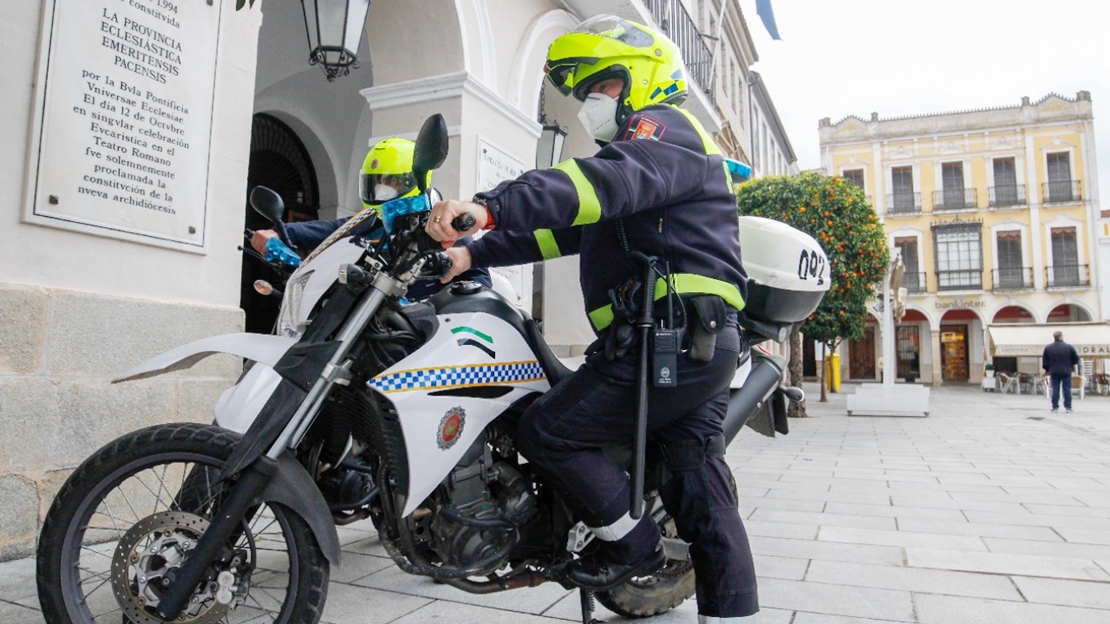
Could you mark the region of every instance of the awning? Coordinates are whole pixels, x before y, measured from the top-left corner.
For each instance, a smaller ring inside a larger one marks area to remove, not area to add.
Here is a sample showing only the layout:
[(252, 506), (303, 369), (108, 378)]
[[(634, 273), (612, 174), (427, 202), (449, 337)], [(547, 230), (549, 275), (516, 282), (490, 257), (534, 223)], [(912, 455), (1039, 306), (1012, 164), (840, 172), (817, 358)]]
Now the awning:
[(992, 345), (992, 355), (997, 356), (1017, 356), (1038, 357), (1042, 356), (1044, 347), (1053, 341), (1053, 332), (1062, 330), (1064, 341), (1074, 346), (1079, 356), (1089, 358), (1110, 357), (1110, 324), (1098, 323), (1062, 323), (1060, 324), (1010, 324), (992, 325), (988, 327)]

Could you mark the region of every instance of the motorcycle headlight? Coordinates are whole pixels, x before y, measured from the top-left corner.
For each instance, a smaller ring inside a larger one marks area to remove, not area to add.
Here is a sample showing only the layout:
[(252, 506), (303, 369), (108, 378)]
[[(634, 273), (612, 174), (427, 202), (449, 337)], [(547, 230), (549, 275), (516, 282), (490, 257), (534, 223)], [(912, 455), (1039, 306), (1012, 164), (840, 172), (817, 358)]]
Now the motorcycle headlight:
[(305, 325), (301, 319), (300, 308), (305, 287), (314, 271), (309, 269), (303, 273), (296, 274), (287, 281), (281, 309), (278, 320), (278, 335), (293, 338), (299, 338), (305, 329)]

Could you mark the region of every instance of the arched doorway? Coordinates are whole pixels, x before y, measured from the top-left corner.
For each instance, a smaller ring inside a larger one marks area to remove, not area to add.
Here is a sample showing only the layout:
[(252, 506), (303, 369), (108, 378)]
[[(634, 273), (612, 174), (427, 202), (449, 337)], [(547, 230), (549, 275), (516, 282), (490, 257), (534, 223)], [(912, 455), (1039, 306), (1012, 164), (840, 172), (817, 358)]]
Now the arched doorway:
[(1034, 323), (1035, 319), (1030, 311), (1021, 306), (1015, 305), (1011, 305), (1002, 308), (995, 314), (992, 320), (992, 324), (1006, 324), (1029, 323)]
[(1048, 315), (1046, 322), (1051, 323), (1082, 322), (1091, 322), (1091, 315), (1083, 308), (1074, 304), (1061, 304), (1052, 309)]
[(896, 340), (895, 347), (897, 371), (897, 377), (912, 383), (922, 377), (922, 335), (929, 337), (928, 320), (921, 311), (908, 308), (896, 328)]
[(942, 381), (947, 382), (966, 382), (970, 380), (971, 364), (974, 354), (972, 350), (974, 331), (982, 331), (978, 322), (979, 318), (973, 311), (966, 309), (954, 309), (945, 313), (941, 320), (940, 347)]
[(864, 334), (860, 340), (848, 340), (849, 380), (875, 380), (877, 367), (877, 351), (878, 347), (877, 338), (879, 333), (877, 320), (869, 313), (864, 329)]
[[(265, 186), (274, 190), (283, 198), (286, 208), (284, 219), (288, 223), (318, 218), (319, 194), (315, 170), (304, 144), (288, 126), (270, 115), (256, 114), (253, 119), (247, 191), (257, 186)], [(260, 295), (253, 290), (253, 283), (260, 279), (271, 281), (278, 277), (274, 271), (260, 262), (244, 255), (241, 288), (241, 307), (244, 311), (246, 332), (269, 333), (273, 328), (280, 305), (279, 298)], [(270, 228), (271, 224), (248, 205), (246, 205), (245, 227), (252, 230)]]

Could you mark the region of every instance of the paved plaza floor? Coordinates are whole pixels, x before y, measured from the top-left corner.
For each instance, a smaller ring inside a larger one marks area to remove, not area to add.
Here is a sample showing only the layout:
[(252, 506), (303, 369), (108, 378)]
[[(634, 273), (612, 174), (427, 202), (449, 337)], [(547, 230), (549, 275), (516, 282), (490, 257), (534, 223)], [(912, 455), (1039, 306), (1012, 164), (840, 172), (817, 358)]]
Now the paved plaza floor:
[[(808, 386), (810, 418), (790, 420), (791, 435), (768, 440), (746, 429), (727, 453), (740, 487), (740, 505), (755, 556), (762, 607), (759, 624), (1003, 623), (1008, 624), (1110, 624), (1110, 398), (1097, 396), (1075, 401), (1075, 413), (1051, 413), (1044, 396), (986, 394), (976, 386), (935, 389), (929, 417), (848, 417), (843, 406), (850, 384), (824, 404), (817, 402), (817, 389)], [(554, 584), (479, 597), (402, 573), (389, 561), (367, 521), (341, 530), (344, 564), (334, 570), (323, 621), (335, 624), (409, 624), (444, 621), (454, 624), (535, 624), (579, 620), (578, 596)], [(0, 624), (41, 624), (34, 584), (34, 561), (25, 559), (0, 564)], [(645, 621), (655, 623), (696, 622), (696, 606), (692, 599), (673, 612)], [(610, 623), (624, 619), (599, 608), (597, 618)]]

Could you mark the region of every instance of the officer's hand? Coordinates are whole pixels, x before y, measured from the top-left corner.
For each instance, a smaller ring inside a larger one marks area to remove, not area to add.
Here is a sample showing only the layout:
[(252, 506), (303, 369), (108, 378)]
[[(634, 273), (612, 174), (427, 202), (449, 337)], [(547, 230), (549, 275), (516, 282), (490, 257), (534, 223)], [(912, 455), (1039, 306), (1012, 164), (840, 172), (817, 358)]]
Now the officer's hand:
[(267, 242), (271, 238), (277, 237), (277, 233), (271, 229), (264, 230), (255, 230), (250, 241), (251, 246), (260, 254), (265, 255)]
[(452, 262), (452, 266), (446, 275), (440, 281), (445, 284), (464, 272), (470, 269), (472, 264), (472, 258), (468, 247), (464, 246), (458, 247), (451, 247), (445, 250), (445, 252)]
[[(464, 236), (472, 235), (482, 229), (487, 224), (487, 208), (480, 204), (455, 200), (444, 200), (436, 203), (433, 207), (426, 228), (426, 233), (434, 239), (442, 242), (445, 248), (451, 248), (455, 241)], [(451, 223), (455, 218), (468, 213), (475, 218), (475, 225), (464, 231), (457, 231)]]

